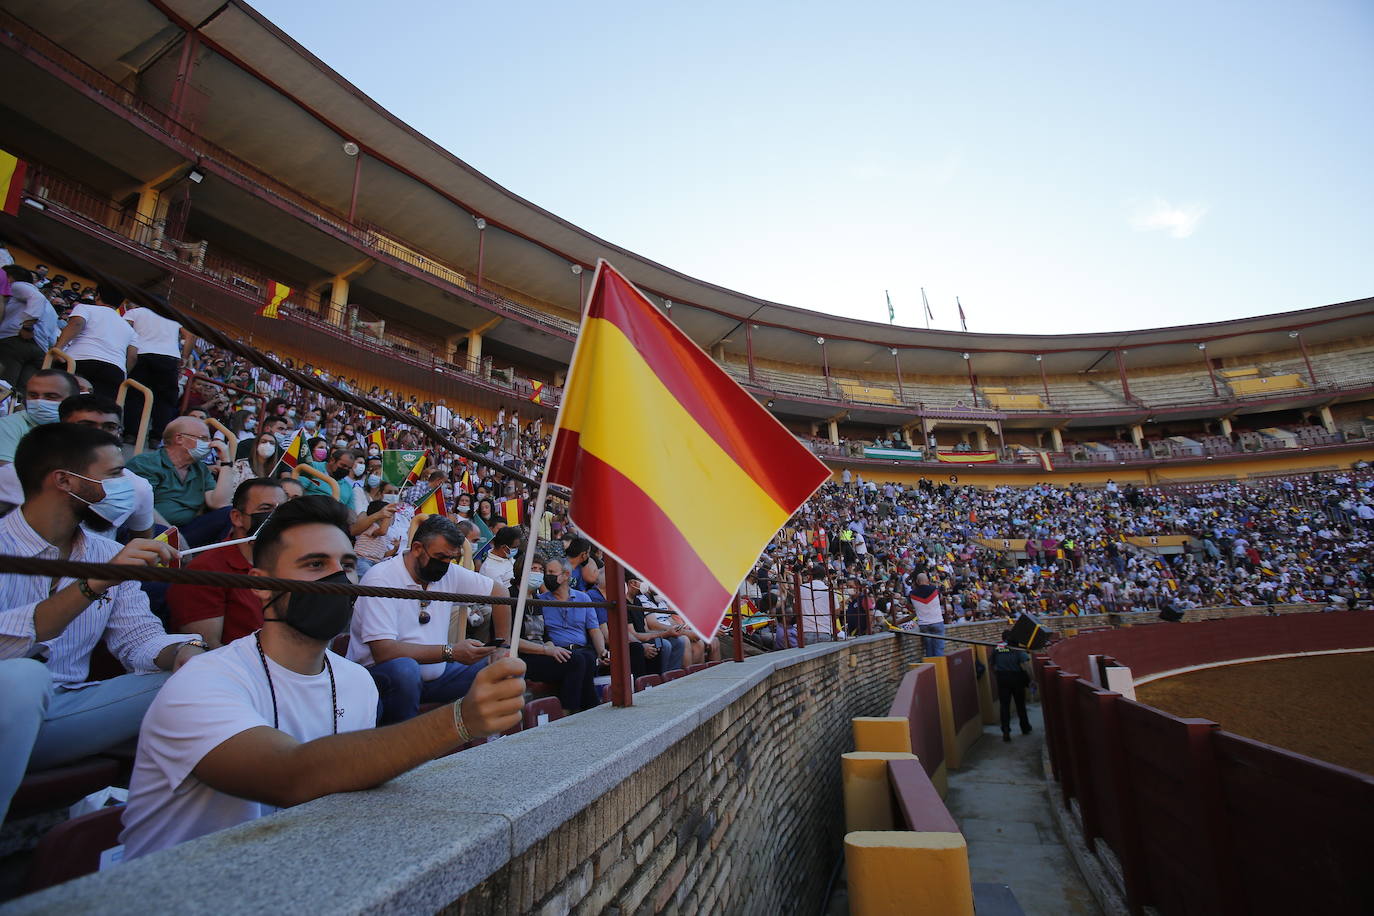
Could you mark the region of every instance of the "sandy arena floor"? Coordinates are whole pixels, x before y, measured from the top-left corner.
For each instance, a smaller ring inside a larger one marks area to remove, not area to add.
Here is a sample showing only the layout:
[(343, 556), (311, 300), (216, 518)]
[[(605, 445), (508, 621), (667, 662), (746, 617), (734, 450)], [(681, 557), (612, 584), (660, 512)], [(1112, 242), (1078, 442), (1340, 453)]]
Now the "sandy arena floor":
[(1225, 730), (1369, 774), (1374, 772), (1374, 652), (1309, 656), (1232, 665), (1176, 675), (1137, 688), (1138, 699), (1180, 717), (1203, 717), (1219, 723)]

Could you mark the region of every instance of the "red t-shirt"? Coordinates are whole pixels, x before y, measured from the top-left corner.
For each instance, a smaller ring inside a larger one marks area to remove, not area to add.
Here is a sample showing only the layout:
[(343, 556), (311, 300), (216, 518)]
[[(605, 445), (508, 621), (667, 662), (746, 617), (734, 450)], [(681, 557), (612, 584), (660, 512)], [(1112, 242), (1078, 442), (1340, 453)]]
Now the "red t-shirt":
[[(221, 643), (226, 644), (261, 628), (263, 621), (262, 603), (251, 590), (181, 585), (173, 585), (168, 589), (167, 602), (173, 631), (191, 622), (217, 617), (224, 617)], [(251, 564), (242, 554), (237, 544), (203, 552), (193, 558), (186, 568), (191, 569), (244, 574), (250, 573)]]

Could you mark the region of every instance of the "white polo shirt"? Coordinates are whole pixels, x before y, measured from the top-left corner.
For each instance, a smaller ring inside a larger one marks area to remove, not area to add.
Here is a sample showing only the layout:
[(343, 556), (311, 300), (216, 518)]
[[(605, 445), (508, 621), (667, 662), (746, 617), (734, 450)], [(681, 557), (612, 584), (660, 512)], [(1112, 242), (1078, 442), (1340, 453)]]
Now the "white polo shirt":
[(95, 360), (113, 364), (123, 372), (126, 367), (127, 347), (139, 345), (139, 339), (134, 329), (115, 309), (100, 305), (84, 303), (76, 306), (71, 313), (71, 317), (79, 317), (85, 320), (84, 328), (66, 345), (65, 352), (74, 360)]
[[(360, 597), (356, 603), (350, 631), (349, 659), (365, 666), (376, 664), (368, 642), (385, 639), (425, 645), (446, 645), (449, 640), (449, 623), (454, 606), (449, 602), (434, 601), (421, 608), (421, 596), (414, 601), (388, 598)], [(405, 567), (405, 553), (376, 564), (366, 573), (360, 585), (414, 590), (420, 596), (424, 592)], [(492, 578), (451, 563), (449, 570), (439, 582), (430, 585), (429, 591), (490, 595), (494, 584)], [(443, 675), (446, 662), (420, 665), (421, 679), (428, 681)], [(426, 623), (419, 623), (422, 610), (430, 616)]]
[[(204, 757), (225, 741), (251, 728), (274, 725), (273, 698), (254, 637), (249, 635), (189, 661), (162, 686), (143, 719), (120, 839), (128, 860), (277, 811), (276, 807), (222, 793), (199, 781), (192, 773)], [(336, 683), (337, 707), (332, 707), (329, 672), (307, 675), (297, 674), (268, 659), (280, 730), (303, 742), (334, 734), (333, 717), (340, 733), (376, 727), (378, 693), (372, 677), (362, 668), (331, 652), (326, 655)]]

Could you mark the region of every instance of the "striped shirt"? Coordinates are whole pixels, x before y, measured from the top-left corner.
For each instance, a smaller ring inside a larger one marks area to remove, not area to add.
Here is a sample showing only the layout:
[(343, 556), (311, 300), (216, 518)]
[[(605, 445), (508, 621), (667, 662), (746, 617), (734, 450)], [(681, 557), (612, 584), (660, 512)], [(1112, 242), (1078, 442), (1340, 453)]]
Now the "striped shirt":
[[(55, 581), (42, 576), (0, 575), (0, 659), (45, 657), (55, 685), (69, 689), (87, 685), (91, 653), (103, 638), (109, 651), (130, 671), (143, 674), (158, 671), (155, 659), (166, 646), (184, 643), (194, 636), (167, 634), (159, 620), (151, 613), (146, 595), (135, 580), (123, 582), (108, 591), (106, 600), (96, 601), (69, 623), (59, 636), (43, 642), (37, 641), (34, 617), (36, 606), (57, 591), (77, 581), (71, 577)], [(59, 560), (59, 549), (46, 541), (29, 524), (19, 508), (0, 519), (0, 554)], [(78, 530), (69, 559), (75, 561), (108, 562), (123, 548), (115, 541)]]

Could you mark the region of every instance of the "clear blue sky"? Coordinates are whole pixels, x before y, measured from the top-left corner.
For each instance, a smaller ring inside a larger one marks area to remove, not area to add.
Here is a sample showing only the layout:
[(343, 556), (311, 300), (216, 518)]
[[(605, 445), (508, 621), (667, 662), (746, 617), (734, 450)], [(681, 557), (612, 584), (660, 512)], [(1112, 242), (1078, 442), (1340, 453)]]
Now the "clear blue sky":
[(1374, 4), (1367, 0), (1105, 3), (718, 2), (494, 3), (256, 0), (258, 9), (378, 102), (505, 187), (603, 238), (701, 279), (764, 298), (848, 316), (885, 321), (884, 289), (891, 290), (899, 322), (921, 327), (920, 287), (927, 288), (938, 328), (958, 329), (954, 298), (961, 297), (972, 331), (1070, 332), (1150, 327), (1285, 311), (1374, 295)]

